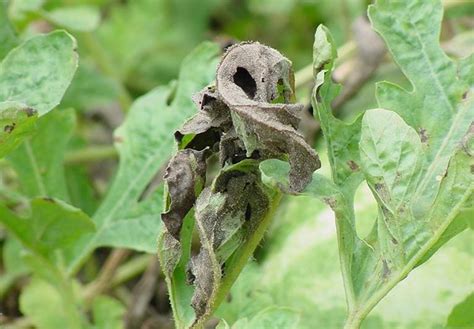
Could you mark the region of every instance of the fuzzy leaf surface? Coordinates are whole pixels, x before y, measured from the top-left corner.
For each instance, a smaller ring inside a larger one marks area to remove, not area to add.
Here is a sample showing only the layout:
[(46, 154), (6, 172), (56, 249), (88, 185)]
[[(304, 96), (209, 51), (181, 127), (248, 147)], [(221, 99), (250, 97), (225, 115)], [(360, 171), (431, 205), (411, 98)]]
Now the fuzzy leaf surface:
[(0, 101), (16, 101), (27, 105), (37, 111), (40, 117), (58, 105), (71, 81), (78, 66), (77, 44), (74, 38), (65, 31), (56, 31), (45, 35), (36, 36), (28, 40), (9, 52), (0, 64)]

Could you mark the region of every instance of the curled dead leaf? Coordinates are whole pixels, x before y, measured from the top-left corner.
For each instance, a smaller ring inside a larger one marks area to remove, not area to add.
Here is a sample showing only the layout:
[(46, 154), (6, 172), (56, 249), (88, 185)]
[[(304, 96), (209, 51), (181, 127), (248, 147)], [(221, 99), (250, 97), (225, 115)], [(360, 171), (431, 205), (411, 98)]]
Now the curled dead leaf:
[[(313, 171), (320, 167), (319, 157), (297, 130), (300, 120), (299, 115), (303, 108), (302, 104), (294, 104), (294, 77), (290, 61), (273, 49), (255, 42), (247, 42), (230, 47), (220, 62), (216, 74), (216, 84), (206, 88), (192, 98), (199, 111), (174, 134), (180, 149), (170, 162), (164, 178), (168, 187), (169, 203), (166, 212), (161, 215), (166, 228), (161, 239), (161, 259), (167, 275), (171, 276), (181, 255), (180, 232), (186, 215), (194, 205), (196, 223), (201, 245), (199, 253), (190, 259), (186, 275), (190, 284), (194, 284), (195, 288), (191, 303), (196, 313), (196, 323), (211, 312), (213, 300), (225, 273), (226, 262), (245, 241), (268, 212), (271, 199), (260, 178), (259, 163), (264, 160), (274, 158), (288, 160), (290, 164), (289, 192), (300, 192), (310, 183)], [(218, 153), (220, 170), (210, 186), (203, 188), (206, 177), (206, 159), (210, 153)]]

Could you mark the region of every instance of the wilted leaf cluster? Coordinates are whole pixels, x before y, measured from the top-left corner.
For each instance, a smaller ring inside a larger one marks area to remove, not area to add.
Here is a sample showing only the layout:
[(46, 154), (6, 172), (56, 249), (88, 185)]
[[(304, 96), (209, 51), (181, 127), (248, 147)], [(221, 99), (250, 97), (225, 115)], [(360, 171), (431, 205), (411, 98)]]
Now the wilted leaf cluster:
[[(167, 166), (164, 178), (167, 184), (169, 196), (167, 211), (161, 215), (166, 228), (162, 237), (162, 263), (168, 276), (172, 276), (181, 254), (181, 229), (187, 213), (194, 207), (194, 215), (201, 245), (199, 253), (190, 259), (187, 270), (188, 282), (196, 285), (192, 303), (198, 318), (208, 313), (222, 277), (226, 273), (225, 263), (245, 241), (269, 210), (271, 194), (261, 182), (258, 164), (263, 160), (273, 158), (288, 160), (291, 166), (289, 192), (300, 192), (311, 180), (311, 175), (320, 165), (315, 151), (304, 141), (303, 137), (297, 130), (302, 105), (290, 103), (294, 98), (294, 79), (290, 61), (273, 49), (258, 43), (242, 43), (231, 47), (224, 55), (217, 69), (215, 86), (209, 86), (193, 97), (199, 111), (175, 133), (180, 149)], [(216, 153), (219, 171), (211, 184), (205, 184), (209, 173), (205, 165)]]

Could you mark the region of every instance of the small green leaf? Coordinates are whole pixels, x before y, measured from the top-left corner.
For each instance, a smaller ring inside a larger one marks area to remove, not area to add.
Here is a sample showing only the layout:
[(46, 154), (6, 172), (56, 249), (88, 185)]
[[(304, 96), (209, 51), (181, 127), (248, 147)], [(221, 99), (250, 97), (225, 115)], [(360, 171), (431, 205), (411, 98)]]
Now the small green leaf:
[(411, 239), (421, 239), (426, 232), (422, 224), (417, 225), (410, 210), (410, 203), (416, 188), (421, 167), (423, 153), (420, 138), (414, 129), (409, 126), (394, 112), (379, 109), (366, 111), (362, 120), (360, 149), (362, 168), (368, 183), (379, 204), (380, 213), (378, 223), (378, 239), (386, 272), (397, 270), (402, 267), (411, 256), (413, 247)]
[(23, 103), (37, 111), (40, 117), (58, 105), (73, 77), (78, 64), (77, 47), (75, 39), (65, 31), (57, 31), (44, 35), (36, 36), (26, 41), (8, 53), (0, 64), (0, 101), (15, 101)]
[(36, 132), (30, 139), (26, 139), (8, 158), (18, 175), (22, 191), (27, 195), (31, 197), (42, 196), (54, 197), (68, 201), (69, 198), (65, 181), (63, 163), (64, 153), (67, 147), (68, 142), (74, 130), (76, 120), (74, 110), (66, 110), (64, 111), (54, 111), (45, 116), (40, 118), (37, 122)]
[(426, 168), (425, 167), (413, 197), (414, 215), (419, 218), (427, 214), (439, 188), (440, 179), (444, 174), (450, 159), (456, 151), (458, 144), (466, 133), (474, 119), (474, 99), (469, 81), (461, 79), (458, 72), (458, 64), (445, 55), (439, 44), (440, 24), (443, 12), (441, 1), (431, 2), (412, 0), (407, 3), (380, 0), (369, 8), (369, 17), (375, 30), (383, 37), (395, 60), (413, 86), (413, 91), (408, 92), (393, 84), (381, 83), (377, 86), (377, 99), (380, 107), (397, 112), (420, 136), (423, 145)]
[(46, 19), (59, 26), (74, 31), (85, 32), (89, 32), (95, 30), (98, 26), (100, 22), (100, 13), (97, 7), (89, 6), (84, 5), (82, 6), (64, 7), (56, 8), (50, 11), (42, 13)]
[(360, 168), (360, 158), (358, 150), (358, 143), (360, 139), (360, 134), (361, 116), (357, 117), (352, 123), (346, 123), (334, 117), (331, 108), (331, 102), (336, 97), (340, 90), (340, 85), (334, 84), (331, 76), (336, 54), (336, 50), (331, 35), (325, 26), (320, 25), (315, 32), (315, 39), (313, 47), (313, 70), (316, 81), (312, 96), (312, 103), (317, 112), (328, 149), (328, 155), (331, 166), (333, 180), (337, 185), (342, 186), (350, 193), (355, 190), (363, 178)]
[(35, 128), (35, 124), (37, 120), (37, 114), (34, 110), (23, 104), (8, 101), (0, 103), (0, 158), (2, 158), (17, 147), (27, 137), (33, 134)]

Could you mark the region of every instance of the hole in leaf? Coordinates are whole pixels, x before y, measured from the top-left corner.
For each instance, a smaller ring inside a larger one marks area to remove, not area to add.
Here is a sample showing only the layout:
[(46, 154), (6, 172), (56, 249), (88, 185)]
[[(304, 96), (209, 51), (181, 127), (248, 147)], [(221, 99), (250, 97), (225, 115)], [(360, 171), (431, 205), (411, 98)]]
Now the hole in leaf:
[(233, 80), (235, 84), (241, 88), (249, 98), (253, 99), (255, 97), (257, 88), (255, 80), (254, 80), (250, 74), (245, 68), (241, 67), (237, 67), (237, 71), (236, 72), (233, 76)]
[(252, 214), (250, 213), (252, 212), (251, 209), (250, 203), (248, 203), (246, 208), (245, 215), (245, 219), (246, 221), (250, 220)]

